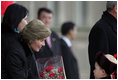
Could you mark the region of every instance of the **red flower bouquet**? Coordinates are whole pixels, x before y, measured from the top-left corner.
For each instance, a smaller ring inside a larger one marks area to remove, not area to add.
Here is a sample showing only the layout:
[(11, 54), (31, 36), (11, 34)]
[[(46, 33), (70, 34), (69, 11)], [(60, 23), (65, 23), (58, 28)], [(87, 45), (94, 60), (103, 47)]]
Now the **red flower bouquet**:
[(53, 69), (55, 68), (52, 66), (49, 67), (46, 67), (45, 71), (46, 69), (46, 72), (49, 72)]
[(60, 74), (63, 73), (63, 68), (58, 68), (58, 71)]
[(43, 79), (45, 76), (45, 75), (42, 71), (42, 73), (40, 73), (40, 75)]
[(50, 73), (49, 76), (50, 78), (54, 79), (55, 77), (55, 73)]
[(58, 79), (64, 79), (64, 77), (63, 76), (59, 76)]
[(59, 67), (61, 68), (56, 68), (53, 66), (48, 66), (50, 67), (46, 67), (44, 71), (40, 73), (40, 77), (46, 79), (64, 79), (64, 77), (63, 68)]
[(37, 59), (38, 69), (38, 73), (40, 74), (38, 74), (40, 79), (65, 79), (66, 78), (65, 71), (64, 67), (63, 60), (62, 56), (53, 56), (51, 57), (43, 58), (39, 58)]

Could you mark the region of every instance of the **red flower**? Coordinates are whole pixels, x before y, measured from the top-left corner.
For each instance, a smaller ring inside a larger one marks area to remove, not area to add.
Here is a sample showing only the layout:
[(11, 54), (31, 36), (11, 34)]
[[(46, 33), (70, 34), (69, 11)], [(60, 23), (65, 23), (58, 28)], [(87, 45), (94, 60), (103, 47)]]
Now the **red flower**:
[(61, 75), (63, 72), (63, 68), (58, 68), (58, 71)]
[(49, 72), (53, 69), (55, 68), (52, 66), (48, 66), (50, 67), (46, 67), (45, 71), (46, 69), (46, 72)]
[(114, 54), (114, 57), (117, 58), (117, 54), (118, 53)]
[(45, 76), (46, 75), (42, 72), (39, 74), (41, 75), (39, 76), (44, 78)]
[(54, 78), (55, 76), (55, 74), (54, 73), (50, 73), (49, 76), (49, 77)]
[(63, 76), (59, 76), (58, 79), (64, 79), (64, 77)]

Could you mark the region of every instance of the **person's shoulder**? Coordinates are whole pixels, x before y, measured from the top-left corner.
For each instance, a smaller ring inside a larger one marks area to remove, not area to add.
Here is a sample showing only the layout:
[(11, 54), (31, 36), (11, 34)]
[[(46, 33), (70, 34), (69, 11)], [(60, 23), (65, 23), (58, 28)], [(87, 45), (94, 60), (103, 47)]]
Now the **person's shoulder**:
[(64, 43), (64, 41), (61, 37), (60, 39), (60, 42), (63, 43)]
[(52, 30), (51, 37), (51, 38), (55, 38), (57, 40), (61, 39), (60, 38), (56, 32)]
[(24, 59), (26, 56), (25, 50), (24, 50), (23, 46), (19, 43), (16, 44), (18, 45), (10, 45), (8, 51), (9, 53), (8, 54), (13, 56), (16, 57), (21, 58), (19, 59)]
[(52, 30), (50, 31), (52, 31), (51, 35), (56, 36), (58, 36), (56, 32)]
[(64, 43), (64, 41), (61, 37), (60, 39), (60, 42), (63, 43)]
[(95, 35), (95, 32), (97, 34), (101, 33), (106, 32), (107, 28), (107, 26), (106, 22), (102, 19), (98, 20), (100, 21), (97, 21), (90, 31), (89, 38), (91, 35)]
[(1, 40), (2, 46), (7, 47), (14, 45), (18, 44), (17, 43), (17, 41), (15, 37), (11, 35), (7, 34), (2, 34), (1, 36)]
[(60, 39), (61, 46), (66, 47), (67, 47), (67, 46), (66, 42), (62, 39)]
[(23, 53), (23, 49), (22, 45), (18, 39), (13, 36), (9, 35), (2, 35), (2, 47), (5, 48), (7, 49), (5, 50), (7, 50), (11, 53), (16, 53), (14, 54), (21, 53), (22, 54)]
[(93, 27), (93, 29), (103, 29), (107, 28), (108, 25), (105, 20), (101, 18), (99, 21), (97, 21)]

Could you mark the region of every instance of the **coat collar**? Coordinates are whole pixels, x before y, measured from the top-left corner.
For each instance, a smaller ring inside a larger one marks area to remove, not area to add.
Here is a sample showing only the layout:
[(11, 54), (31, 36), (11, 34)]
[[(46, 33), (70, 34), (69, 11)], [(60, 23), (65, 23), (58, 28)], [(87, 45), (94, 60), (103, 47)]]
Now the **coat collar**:
[(26, 44), (21, 38), (20, 41), (26, 54), (26, 56), (31, 56), (32, 54), (32, 53), (28, 45), (29, 44)]
[(99, 79), (111, 79), (110, 75), (107, 76), (102, 78)]
[(103, 11), (102, 19), (103, 19), (112, 27), (113, 31), (117, 34), (117, 19), (109, 13), (106, 11), (104, 13)]
[(62, 38), (66, 43), (68, 47), (71, 47), (72, 46), (71, 42), (67, 37), (63, 36)]

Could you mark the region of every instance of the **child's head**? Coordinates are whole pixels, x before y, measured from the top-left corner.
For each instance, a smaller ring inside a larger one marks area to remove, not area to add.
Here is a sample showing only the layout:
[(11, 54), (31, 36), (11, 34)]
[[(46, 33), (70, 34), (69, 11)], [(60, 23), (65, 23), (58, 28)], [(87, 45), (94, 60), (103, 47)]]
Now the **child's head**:
[(97, 54), (96, 52), (95, 63), (95, 67), (94, 74), (95, 78), (99, 78), (108, 77), (106, 76), (110, 75), (117, 70), (117, 60), (116, 60), (114, 56), (113, 58), (113, 56), (109, 54), (105, 54), (102, 52), (98, 52)]

